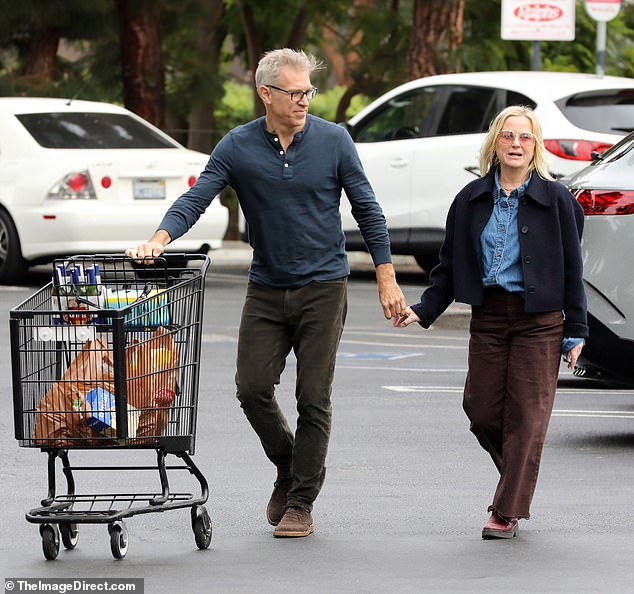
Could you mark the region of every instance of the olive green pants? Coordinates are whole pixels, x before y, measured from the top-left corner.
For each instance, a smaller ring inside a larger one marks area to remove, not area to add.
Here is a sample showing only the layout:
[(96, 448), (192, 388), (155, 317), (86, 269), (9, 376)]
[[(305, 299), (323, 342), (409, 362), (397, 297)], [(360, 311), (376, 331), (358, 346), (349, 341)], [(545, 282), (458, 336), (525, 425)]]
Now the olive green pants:
[[(315, 281), (296, 289), (280, 289), (249, 283), (239, 331), (236, 380), (237, 395), (244, 413), (260, 439), (266, 455), (277, 467), (277, 481), (292, 479), (287, 504), (304, 506), (311, 509), (325, 479), (325, 463), (331, 428), (331, 391), (334, 374), (336, 354), (347, 311), (347, 278), (328, 281)], [(279, 382), (291, 348), (296, 356), (296, 395), (298, 417), (294, 435), (275, 398), (275, 387)]]

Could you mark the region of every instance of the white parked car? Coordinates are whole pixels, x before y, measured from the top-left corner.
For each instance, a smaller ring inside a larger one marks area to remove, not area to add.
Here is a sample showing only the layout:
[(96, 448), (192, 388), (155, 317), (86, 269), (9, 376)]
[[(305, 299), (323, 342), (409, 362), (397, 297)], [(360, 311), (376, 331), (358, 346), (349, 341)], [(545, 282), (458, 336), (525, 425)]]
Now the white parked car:
[[(579, 170), (591, 161), (593, 152), (600, 152), (613, 145), (634, 128), (634, 79), (571, 73), (536, 72), (481, 72), (432, 76), (405, 83), (374, 101), (346, 124), (354, 140), (366, 171), (387, 219), (394, 254), (412, 254), (424, 269), (434, 266), (443, 237), (447, 211), (456, 193), (479, 173), (479, 152), (490, 122), (496, 114), (508, 105), (521, 104), (533, 107), (542, 125), (546, 147), (549, 152), (551, 171), (557, 178)], [(342, 215), (348, 250), (362, 250), (364, 246), (346, 201), (342, 201)]]
[[(149, 237), (160, 221), (169, 204), (192, 185), (208, 160), (208, 155), (186, 149), (164, 133), (128, 110), (106, 103), (44, 98), (0, 98), (0, 283), (17, 281), (26, 271), (29, 265), (72, 254), (119, 253)], [(170, 245), (170, 251), (192, 253), (220, 247), (227, 224), (227, 210), (216, 199), (196, 226), (185, 236)]]
[(584, 282), (588, 303), (589, 338), (575, 369), (575, 374), (588, 377), (610, 377), (634, 386), (634, 267), (631, 256), (634, 251), (634, 132), (588, 166), (575, 174), (562, 180), (585, 209), (585, 224), (582, 245), (584, 269)]

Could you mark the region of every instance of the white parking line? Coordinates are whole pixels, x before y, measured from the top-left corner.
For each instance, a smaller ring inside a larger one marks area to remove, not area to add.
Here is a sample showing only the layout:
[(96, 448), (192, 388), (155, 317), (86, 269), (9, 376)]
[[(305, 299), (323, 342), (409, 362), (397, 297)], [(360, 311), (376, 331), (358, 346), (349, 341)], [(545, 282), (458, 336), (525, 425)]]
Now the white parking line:
[(466, 373), (467, 369), (465, 368), (435, 368), (417, 367), (413, 368), (403, 367), (395, 367), (391, 366), (387, 367), (378, 365), (374, 366), (369, 366), (351, 365), (338, 363), (336, 367), (337, 370), (343, 369), (366, 370), (371, 370), (383, 373), (395, 371), (403, 372), (426, 373)]
[(383, 388), (391, 391), (400, 392), (414, 392), (418, 393), (437, 392), (444, 392), (459, 393), (463, 392), (463, 387), (435, 386), (382, 386)]
[[(556, 417), (583, 418), (607, 418), (634, 419), (634, 412), (622, 411), (570, 409), (554, 409), (551, 416)], [(435, 386), (387, 386), (381, 386), (387, 390), (404, 393), (463, 393), (463, 387)], [(634, 391), (629, 391), (630, 395), (634, 395)], [(593, 390), (592, 394), (596, 393)]]
[[(377, 341), (365, 341), (349, 340), (343, 337), (340, 343), (343, 344), (352, 344), (365, 345), (398, 347), (411, 349), (413, 345), (400, 342), (396, 343), (392, 343)], [(422, 345), (417, 343), (415, 346), (422, 349), (440, 349), (447, 350), (451, 349), (462, 350), (467, 350), (467, 345), (461, 346), (448, 345), (428, 344)]]
[(578, 417), (601, 418), (613, 418), (634, 419), (634, 412), (618, 411), (581, 410), (563, 410), (557, 409), (553, 411), (552, 416), (557, 417)]

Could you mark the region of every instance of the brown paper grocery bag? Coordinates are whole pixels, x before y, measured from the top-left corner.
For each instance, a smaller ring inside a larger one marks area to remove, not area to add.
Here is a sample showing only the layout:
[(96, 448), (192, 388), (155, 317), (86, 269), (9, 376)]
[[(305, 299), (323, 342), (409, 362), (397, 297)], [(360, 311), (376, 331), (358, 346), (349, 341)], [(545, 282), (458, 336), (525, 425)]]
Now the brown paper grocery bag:
[(33, 439), (36, 444), (47, 447), (67, 447), (73, 445), (90, 445), (100, 442), (101, 434), (86, 425), (85, 398), (86, 393), (93, 388), (100, 386), (109, 391), (113, 390), (113, 378), (112, 355), (106, 344), (100, 339), (86, 343), (77, 356), (71, 361), (62, 378), (54, 384), (38, 404)]
[(179, 352), (173, 336), (167, 329), (160, 326), (147, 341), (141, 341), (129, 346), (126, 358), (127, 376), (127, 395), (129, 404), (141, 410), (136, 438), (156, 438), (164, 434), (168, 424), (170, 408), (175, 398), (177, 386), (179, 365)]

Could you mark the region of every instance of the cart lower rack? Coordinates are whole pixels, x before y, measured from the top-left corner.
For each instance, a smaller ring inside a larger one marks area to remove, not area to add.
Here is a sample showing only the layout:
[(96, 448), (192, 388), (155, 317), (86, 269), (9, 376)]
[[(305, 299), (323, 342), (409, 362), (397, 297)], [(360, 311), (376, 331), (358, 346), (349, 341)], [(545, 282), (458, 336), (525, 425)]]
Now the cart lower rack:
[[(37, 447), (48, 454), (48, 493), (39, 506), (25, 514), (28, 522), (39, 524), (45, 558), (56, 559), (61, 543), (69, 550), (77, 546), (80, 524), (107, 524), (113, 557), (122, 559), (128, 551), (128, 533), (123, 519), (136, 515), (190, 507), (191, 525), (198, 548), (208, 548), (212, 535), (211, 519), (204, 505), (209, 493), (207, 481), (193, 461), (197, 415), (204, 284), (204, 278), (210, 260), (205, 256), (180, 255), (156, 259), (153, 264), (140, 264), (122, 256), (76, 256), (53, 263), (53, 281), (10, 311), (10, 324), (15, 435), (21, 447)], [(112, 472), (155, 471), (160, 478), (160, 492), (104, 493), (79, 493), (75, 487), (78, 471)], [(156, 451), (156, 465), (141, 466), (73, 466), (70, 461), (71, 450), (102, 450), (104, 460), (109, 450), (125, 451), (133, 449)], [(171, 492), (168, 476), (184, 469), (197, 481), (200, 493)], [(58, 493), (56, 467), (59, 459), (66, 484), (65, 493)], [(167, 456), (176, 457), (180, 465), (166, 465)]]

